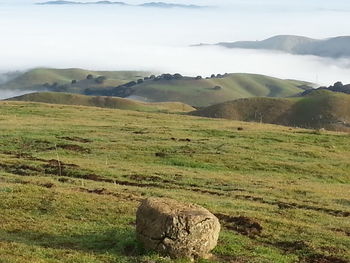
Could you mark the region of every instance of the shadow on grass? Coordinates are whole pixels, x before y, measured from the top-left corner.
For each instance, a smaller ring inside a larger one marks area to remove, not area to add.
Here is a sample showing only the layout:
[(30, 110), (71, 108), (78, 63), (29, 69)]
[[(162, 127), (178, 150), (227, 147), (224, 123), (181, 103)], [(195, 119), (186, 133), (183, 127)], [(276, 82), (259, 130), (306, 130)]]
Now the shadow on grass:
[(16, 242), (25, 244), (29, 246), (40, 246), (44, 248), (77, 250), (102, 254), (106, 253), (110, 254), (128, 256), (141, 256), (145, 254), (145, 251), (140, 243), (137, 242), (135, 230), (126, 228), (124, 229), (118, 228), (120, 229), (112, 229), (101, 232), (91, 232), (83, 234), (71, 234), (67, 233), (63, 235), (26, 231), (17, 231), (19, 230), (8, 232), (4, 231), (0, 231), (1, 240), (7, 242)]

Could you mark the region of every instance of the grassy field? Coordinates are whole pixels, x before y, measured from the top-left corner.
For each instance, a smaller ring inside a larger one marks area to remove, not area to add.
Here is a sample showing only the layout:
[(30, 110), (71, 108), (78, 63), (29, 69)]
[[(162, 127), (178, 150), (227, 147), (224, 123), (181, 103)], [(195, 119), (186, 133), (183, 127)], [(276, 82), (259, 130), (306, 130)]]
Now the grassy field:
[(196, 109), (188, 105), (178, 102), (170, 102), (148, 103), (140, 102), (132, 100), (122, 98), (114, 97), (92, 96), (88, 96), (77, 94), (64, 93), (52, 92), (39, 92), (37, 93), (33, 93), (20, 96), (9, 99), (15, 101), (21, 101), (38, 102), (54, 104), (74, 105), (107, 108), (130, 110), (142, 111), (147, 112), (188, 112), (193, 111)]
[(299, 129), (270, 125), (158, 113), (148, 113), (97, 108), (18, 102), (0, 102), (0, 262), (74, 262), (95, 263), (99, 262), (142, 263), (182, 263), (187, 261), (174, 261), (144, 250), (135, 240), (135, 212), (141, 199), (151, 196), (162, 196), (203, 205), (219, 217), (223, 226), (218, 245), (211, 260), (201, 260), (200, 263), (238, 262), (275, 263), (341, 263), (350, 262), (350, 134)]
[(287, 98), (251, 98), (236, 100), (215, 105), (204, 108), (192, 113), (198, 116), (221, 118), (244, 121), (251, 121), (277, 124), (295, 127), (313, 128), (316, 129), (324, 128), (337, 131), (350, 131), (350, 95), (343, 93), (334, 92), (323, 90), (317, 90), (303, 97)]

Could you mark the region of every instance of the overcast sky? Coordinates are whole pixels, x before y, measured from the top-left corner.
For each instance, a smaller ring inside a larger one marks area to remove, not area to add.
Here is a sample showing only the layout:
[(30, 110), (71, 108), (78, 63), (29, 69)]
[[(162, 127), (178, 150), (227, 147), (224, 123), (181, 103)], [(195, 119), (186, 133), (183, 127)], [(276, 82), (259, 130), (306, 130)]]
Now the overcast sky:
[[(228, 0), (175, 0), (166, 2), (216, 6), (213, 8), (200, 10), (140, 8), (136, 7), (102, 6), (40, 6), (32, 4), (41, 1), (23, 0), (0, 0), (0, 71), (29, 69), (35, 67), (77, 67), (93, 69), (124, 70), (138, 69), (177, 72), (192, 75), (231, 72), (245, 72), (258, 73), (285, 78), (294, 78), (317, 82), (328, 85), (337, 80), (350, 83), (350, 63), (348, 59), (338, 60), (324, 59), (308, 56), (295, 56), (272, 52), (241, 50), (230, 50), (219, 48), (189, 48), (190, 44), (245, 40), (259, 40), (280, 34), (291, 34), (319, 38), (324, 38), (341, 35), (350, 35), (350, 1), (338, 0)], [(124, 2), (136, 4), (150, 1), (130, 1)]]

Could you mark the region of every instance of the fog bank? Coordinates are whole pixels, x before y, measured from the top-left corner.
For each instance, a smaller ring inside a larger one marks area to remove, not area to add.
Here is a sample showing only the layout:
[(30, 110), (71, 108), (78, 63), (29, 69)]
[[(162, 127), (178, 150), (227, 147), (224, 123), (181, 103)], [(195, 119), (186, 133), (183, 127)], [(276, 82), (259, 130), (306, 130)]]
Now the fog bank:
[[(57, 67), (61, 68), (76, 67), (99, 70), (152, 70), (164, 72), (177, 72), (189, 75), (208, 75), (212, 73), (237, 72), (259, 73), (284, 78), (302, 79), (327, 85), (339, 80), (350, 84), (350, 59), (337, 60), (320, 58), (309, 56), (297, 56), (272, 52), (245, 50), (232, 50), (214, 47), (191, 48), (189, 45), (200, 43), (213, 43), (225, 41), (250, 40), (259, 40), (280, 34), (289, 34), (302, 35), (315, 38), (323, 38), (341, 35), (350, 35), (349, 2), (338, 0), (332, 2), (332, 9), (327, 1), (287, 1), (266, 0), (263, 4), (258, 0), (186, 1), (164, 1), (168, 2), (205, 5), (215, 5), (215, 8), (202, 10), (168, 9), (110, 6), (43, 6), (33, 5), (34, 1), (0, 1), (0, 36), (0, 72), (27, 69), (35, 67)], [(148, 1), (125, 1), (129, 3), (140, 3)]]

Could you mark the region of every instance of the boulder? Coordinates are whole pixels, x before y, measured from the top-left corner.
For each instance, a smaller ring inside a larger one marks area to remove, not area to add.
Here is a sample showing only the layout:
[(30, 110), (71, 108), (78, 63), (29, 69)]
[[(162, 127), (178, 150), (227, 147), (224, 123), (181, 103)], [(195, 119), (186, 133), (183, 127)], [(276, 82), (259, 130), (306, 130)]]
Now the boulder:
[(186, 258), (192, 260), (199, 258), (206, 258), (210, 257), (210, 252), (217, 245), (220, 229), (220, 224), (218, 219), (206, 209), (196, 205), (190, 204), (186, 204), (167, 198), (150, 198), (143, 201), (137, 210), (136, 221), (136, 226), (137, 238), (144, 246), (147, 249), (156, 251), (161, 254), (173, 258)]

